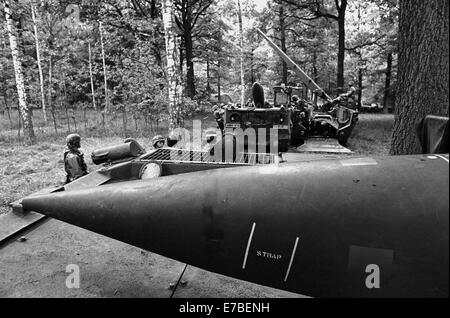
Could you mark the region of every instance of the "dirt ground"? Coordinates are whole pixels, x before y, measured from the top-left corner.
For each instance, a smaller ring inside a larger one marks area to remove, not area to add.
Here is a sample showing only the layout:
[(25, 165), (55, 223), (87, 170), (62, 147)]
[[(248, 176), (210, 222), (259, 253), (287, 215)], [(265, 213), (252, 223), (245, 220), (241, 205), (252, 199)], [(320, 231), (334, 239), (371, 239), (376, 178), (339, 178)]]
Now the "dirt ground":
[[(234, 279), (202, 270), (185, 264), (148, 252), (132, 246), (68, 224), (51, 219), (25, 235), (26, 242), (14, 241), (0, 249), (0, 297), (46, 297), (55, 298), (116, 297), (187, 298), (191, 297), (200, 298), (223, 297), (230, 298), (241, 297), (245, 298), (276, 297), (294, 298), (303, 296)], [(78, 265), (80, 272), (80, 288), (66, 288), (66, 280), (70, 274), (66, 272), (66, 267), (70, 264)], [(179, 279), (187, 284), (179, 284), (175, 290), (170, 289), (170, 284), (176, 284)]]

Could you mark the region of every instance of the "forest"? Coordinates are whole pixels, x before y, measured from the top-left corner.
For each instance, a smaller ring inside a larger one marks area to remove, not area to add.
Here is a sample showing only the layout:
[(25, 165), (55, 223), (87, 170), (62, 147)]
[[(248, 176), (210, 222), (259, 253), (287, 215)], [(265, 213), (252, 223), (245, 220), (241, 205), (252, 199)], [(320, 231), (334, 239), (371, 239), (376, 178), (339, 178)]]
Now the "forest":
[[(174, 0), (110, 0), (99, 2), (88, 0), (1, 0), (0, 12), (0, 106), (1, 130), (10, 134), (14, 131), (27, 143), (35, 143), (37, 134), (59, 134), (72, 131), (97, 132), (106, 135), (115, 134), (125, 137), (141, 132), (181, 127), (192, 118), (209, 112), (217, 100), (244, 104), (250, 96), (251, 85), (255, 82), (262, 84), (270, 100), (272, 87), (281, 84), (297, 84), (300, 80), (294, 71), (270, 48), (257, 31), (262, 30), (316, 82), (332, 97), (344, 91), (350, 82), (355, 83), (358, 109), (362, 110), (368, 105), (375, 105), (385, 113), (396, 113), (395, 135), (409, 136), (408, 146), (393, 145), (391, 153), (412, 152), (412, 123), (427, 114), (448, 115), (448, 39), (448, 1), (434, 0), (429, 2), (393, 0)], [(405, 101), (417, 111), (404, 111)]]
[[(386, 112), (392, 112), (396, 89), (398, 4), (396, 0), (338, 1), (296, 1), (288, 0), (262, 1), (178, 0), (170, 3), (174, 18), (169, 31), (174, 34), (176, 69), (174, 73), (178, 79), (179, 102), (176, 108), (176, 122), (180, 125), (197, 111), (207, 111), (211, 106), (211, 98), (228, 95), (234, 103), (240, 102), (242, 83), (245, 88), (243, 99), (248, 100), (249, 89), (255, 81), (260, 82), (270, 95), (271, 87), (283, 83), (298, 83), (296, 75), (267, 45), (256, 31), (257, 27), (267, 34), (326, 91), (333, 96), (351, 80), (357, 85), (359, 104), (380, 103)], [(94, 1), (21, 0), (17, 1), (3, 1), (10, 11), (2, 10), (0, 17), (0, 68), (0, 112), (7, 115), (9, 128), (20, 128), (14, 119), (20, 106), (7, 23), (15, 39), (23, 76), (27, 109), (43, 111), (43, 118), (36, 126), (50, 124), (56, 132), (62, 124), (72, 131), (82, 125), (107, 125), (111, 116), (121, 121), (123, 130), (132, 129), (140, 130), (169, 120), (168, 83), (163, 17), (163, 5), (161, 1), (124, 0)], [(86, 123), (93, 111), (98, 112), (97, 121)]]

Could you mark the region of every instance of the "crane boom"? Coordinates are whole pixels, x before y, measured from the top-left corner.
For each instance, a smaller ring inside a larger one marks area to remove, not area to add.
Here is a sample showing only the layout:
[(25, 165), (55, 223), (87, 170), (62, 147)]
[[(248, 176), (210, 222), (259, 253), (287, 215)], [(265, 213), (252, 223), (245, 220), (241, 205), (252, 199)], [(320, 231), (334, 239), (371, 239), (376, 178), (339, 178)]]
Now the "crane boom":
[(331, 99), (317, 83), (316, 83), (288, 56), (270, 39), (260, 30), (256, 29), (281, 58), (286, 62), (288, 66), (292, 67), (305, 85), (314, 92), (320, 97), (328, 101), (331, 101)]

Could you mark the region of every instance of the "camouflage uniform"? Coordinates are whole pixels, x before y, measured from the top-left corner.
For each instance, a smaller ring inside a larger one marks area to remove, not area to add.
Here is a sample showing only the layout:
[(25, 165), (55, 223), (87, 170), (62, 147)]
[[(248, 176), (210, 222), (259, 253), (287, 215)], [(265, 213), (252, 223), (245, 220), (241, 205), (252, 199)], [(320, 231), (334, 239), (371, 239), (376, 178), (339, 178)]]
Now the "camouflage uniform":
[(224, 110), (217, 106), (215, 106), (213, 110), (215, 119), (217, 123), (217, 124), (220, 129), (223, 135), (224, 129), (224, 120), (223, 118)]
[(66, 137), (67, 146), (64, 152), (64, 160), (65, 170), (67, 174), (66, 179), (66, 184), (71, 182), (87, 174), (87, 166), (85, 162), (83, 153), (79, 150), (80, 146), (80, 136), (76, 134), (72, 134)]
[(345, 93), (339, 95), (339, 99), (340, 101), (344, 101), (345, 105), (343, 105), (351, 109), (355, 109), (356, 103), (355, 96), (356, 98), (356, 88), (355, 88), (353, 83), (351, 81), (349, 84), (349, 90)]

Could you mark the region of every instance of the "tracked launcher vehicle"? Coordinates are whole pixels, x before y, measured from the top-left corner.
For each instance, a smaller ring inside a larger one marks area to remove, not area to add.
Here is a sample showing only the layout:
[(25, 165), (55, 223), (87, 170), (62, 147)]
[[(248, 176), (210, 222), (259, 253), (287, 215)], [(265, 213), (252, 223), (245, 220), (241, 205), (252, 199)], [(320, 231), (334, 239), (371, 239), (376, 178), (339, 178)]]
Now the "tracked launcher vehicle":
[[(345, 148), (352, 131), (358, 120), (358, 111), (350, 108), (346, 102), (339, 99), (332, 99), (294, 62), (263, 33), (258, 30), (263, 37), (275, 51), (288, 65), (294, 69), (302, 82), (301, 86), (277, 86), (273, 88), (274, 99), (272, 105), (265, 100), (263, 87), (255, 82), (252, 88), (253, 102), (241, 107), (231, 106), (225, 107), (223, 114), (224, 127), (222, 135), (234, 135), (237, 129), (244, 131), (250, 128), (255, 130), (257, 137), (257, 152), (271, 152), (271, 149), (276, 149), (280, 152), (299, 152), (352, 153), (349, 149)], [(252, 147), (245, 141), (245, 147)], [(323, 100), (319, 105), (319, 98)]]

